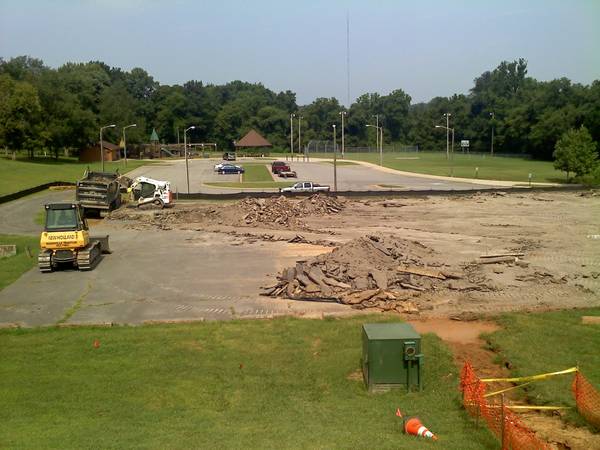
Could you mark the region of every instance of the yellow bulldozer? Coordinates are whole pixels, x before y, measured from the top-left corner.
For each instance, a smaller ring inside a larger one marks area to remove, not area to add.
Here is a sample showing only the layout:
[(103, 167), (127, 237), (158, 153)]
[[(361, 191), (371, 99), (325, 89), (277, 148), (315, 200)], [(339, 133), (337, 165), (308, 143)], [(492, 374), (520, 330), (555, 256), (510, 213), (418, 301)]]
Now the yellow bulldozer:
[(40, 252), (38, 258), (38, 266), (41, 272), (51, 272), (59, 266), (70, 265), (82, 270), (92, 270), (99, 261), (102, 253), (110, 253), (108, 235), (100, 237), (90, 237), (88, 225), (83, 213), (83, 209), (79, 203), (54, 203), (45, 205), (46, 218), (44, 228), (40, 240)]

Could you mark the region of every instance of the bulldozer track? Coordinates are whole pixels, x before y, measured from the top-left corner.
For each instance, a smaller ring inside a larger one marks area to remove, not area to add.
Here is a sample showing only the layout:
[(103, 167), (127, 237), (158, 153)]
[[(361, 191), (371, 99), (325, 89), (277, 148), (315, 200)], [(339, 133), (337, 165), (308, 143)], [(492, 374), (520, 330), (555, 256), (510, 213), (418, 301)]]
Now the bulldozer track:
[(96, 242), (89, 244), (82, 250), (78, 252), (77, 257), (77, 265), (80, 270), (92, 270), (99, 261), (101, 252), (100, 242)]
[(38, 264), (39, 270), (43, 273), (53, 272), (52, 271), (52, 267), (51, 260), (52, 252), (47, 250), (39, 253), (38, 258)]

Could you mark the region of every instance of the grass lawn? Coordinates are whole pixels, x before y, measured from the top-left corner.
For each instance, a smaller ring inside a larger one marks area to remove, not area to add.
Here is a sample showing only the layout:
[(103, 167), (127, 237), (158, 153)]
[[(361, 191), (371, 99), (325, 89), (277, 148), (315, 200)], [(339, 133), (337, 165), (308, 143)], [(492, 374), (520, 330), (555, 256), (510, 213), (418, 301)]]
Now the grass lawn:
[[(361, 353), (361, 323), (382, 320), (380, 316), (368, 318), (309, 320), (287, 318), (265, 321), (240, 321), (132, 327), (0, 330), (0, 400), (0, 448), (258, 448), (320, 448), (324, 449), (345, 448), (386, 449), (438, 448), (463, 450), (497, 448), (498, 444), (483, 426), (477, 429), (461, 408), (457, 383), (457, 372), (448, 349), (433, 335), (424, 335), (425, 371), (424, 392), (407, 394), (403, 391), (369, 395), (358, 377), (348, 377), (358, 370)], [(398, 406), (407, 414), (417, 415), (441, 440), (436, 442), (401, 434), (394, 412)], [(94, 339), (99, 339), (100, 348), (93, 348)]]
[[(515, 157), (491, 157), (483, 155), (474, 155), (455, 153), (451, 162), (447, 161), (445, 152), (397, 153), (384, 153), (383, 163), (385, 167), (404, 171), (436, 175), (509, 181), (528, 182), (528, 174), (532, 173), (532, 182), (566, 182), (565, 173), (553, 169), (553, 162), (531, 160)], [(379, 164), (379, 153), (346, 153), (346, 160), (360, 160)], [(310, 154), (314, 157), (332, 158), (331, 152), (327, 154)], [(479, 168), (477, 176), (474, 169)]]
[[(588, 380), (600, 390), (600, 325), (585, 325), (581, 323), (581, 316), (588, 315), (600, 316), (600, 308), (585, 310), (574, 310), (539, 313), (515, 313), (501, 316), (497, 321), (502, 325), (502, 329), (486, 336), (494, 349), (498, 351), (503, 361), (510, 361), (513, 367), (513, 373), (517, 376), (523, 376), (556, 371), (579, 365), (582, 372)], [(570, 387), (574, 375), (570, 374), (535, 382), (526, 388), (532, 403), (541, 405), (545, 404), (575, 406)], [(571, 412), (566, 416), (580, 424), (584, 421), (575, 412)]]
[[(74, 182), (81, 178), (88, 165), (91, 170), (101, 170), (101, 163), (80, 163), (73, 159), (61, 159), (55, 160), (50, 158), (38, 159), (31, 161), (26, 159), (13, 161), (6, 159), (0, 159), (0, 196), (9, 194), (54, 181)], [(129, 160), (126, 168), (123, 161), (111, 162), (105, 162), (105, 170), (111, 172), (119, 169), (120, 173), (125, 173), (149, 162), (136, 160)]]
[(256, 163), (244, 163), (240, 164), (245, 170), (243, 177), (243, 182), (272, 182), (273, 179), (266, 164)]
[[(19, 278), (25, 272), (37, 264), (37, 256), (39, 249), (39, 236), (32, 237), (28, 236), (8, 235), (0, 234), (0, 245), (17, 244), (17, 255), (0, 259), (0, 290), (1, 290)], [(28, 256), (26, 249), (27, 245), (29, 247), (32, 257)], [(0, 448), (3, 447), (1, 437), (0, 438)]]

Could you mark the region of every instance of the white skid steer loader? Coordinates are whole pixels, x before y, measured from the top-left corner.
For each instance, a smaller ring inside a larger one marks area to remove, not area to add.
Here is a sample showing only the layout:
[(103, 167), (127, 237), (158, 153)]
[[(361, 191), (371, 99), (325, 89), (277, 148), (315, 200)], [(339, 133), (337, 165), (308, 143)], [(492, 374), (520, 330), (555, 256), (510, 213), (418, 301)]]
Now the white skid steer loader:
[(154, 205), (152, 206), (163, 209), (166, 206), (173, 206), (174, 202), (173, 195), (170, 186), (170, 182), (166, 181), (162, 181), (140, 176), (134, 179), (128, 191), (132, 197), (132, 201), (139, 207), (143, 205)]

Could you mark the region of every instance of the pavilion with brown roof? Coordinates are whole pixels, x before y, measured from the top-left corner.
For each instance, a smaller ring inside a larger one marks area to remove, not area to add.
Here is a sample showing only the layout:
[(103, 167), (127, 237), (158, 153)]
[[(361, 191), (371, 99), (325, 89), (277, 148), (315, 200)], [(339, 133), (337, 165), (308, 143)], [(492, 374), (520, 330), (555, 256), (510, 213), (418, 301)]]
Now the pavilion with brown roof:
[(262, 136), (256, 131), (252, 129), (242, 138), (238, 141), (234, 143), (236, 150), (241, 149), (259, 148), (272, 147), (272, 144)]

